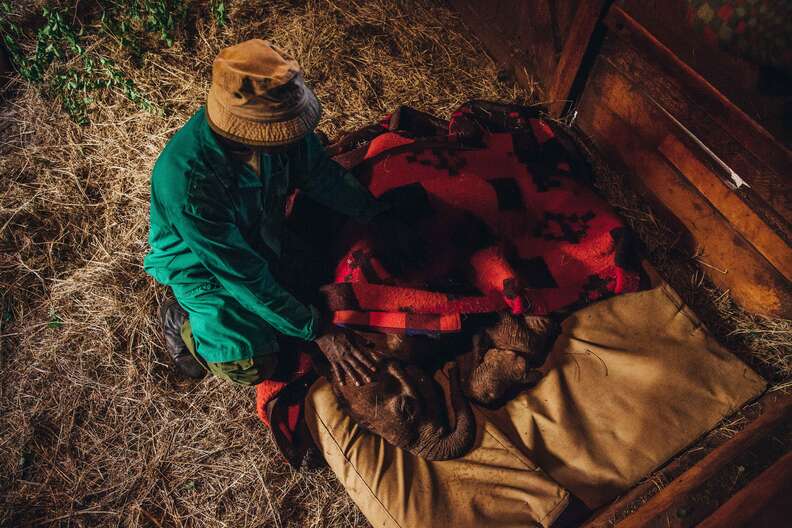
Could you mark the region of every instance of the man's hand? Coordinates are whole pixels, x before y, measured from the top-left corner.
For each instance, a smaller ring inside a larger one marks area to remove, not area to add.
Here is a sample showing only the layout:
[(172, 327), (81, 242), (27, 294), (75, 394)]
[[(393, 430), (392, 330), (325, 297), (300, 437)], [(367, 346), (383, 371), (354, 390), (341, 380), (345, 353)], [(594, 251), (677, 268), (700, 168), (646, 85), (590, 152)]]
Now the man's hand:
[(348, 331), (326, 323), (320, 335), (315, 341), (330, 363), (333, 372), (341, 385), (345, 384), (345, 377), (349, 376), (358, 387), (362, 384), (371, 382), (371, 373), (376, 372), (376, 358), (371, 350), (356, 346), (351, 340)]

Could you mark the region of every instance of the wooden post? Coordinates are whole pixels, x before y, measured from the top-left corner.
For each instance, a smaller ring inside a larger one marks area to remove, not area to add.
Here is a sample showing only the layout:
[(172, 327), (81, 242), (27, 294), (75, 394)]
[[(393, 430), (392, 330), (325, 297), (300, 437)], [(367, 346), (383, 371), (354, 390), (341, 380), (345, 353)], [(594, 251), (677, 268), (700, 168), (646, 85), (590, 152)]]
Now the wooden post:
[(548, 92), (548, 110), (551, 116), (559, 116), (567, 105), (570, 92), (574, 81), (577, 76), (592, 35), (598, 23), (609, 0), (582, 0), (578, 7), (557, 65)]

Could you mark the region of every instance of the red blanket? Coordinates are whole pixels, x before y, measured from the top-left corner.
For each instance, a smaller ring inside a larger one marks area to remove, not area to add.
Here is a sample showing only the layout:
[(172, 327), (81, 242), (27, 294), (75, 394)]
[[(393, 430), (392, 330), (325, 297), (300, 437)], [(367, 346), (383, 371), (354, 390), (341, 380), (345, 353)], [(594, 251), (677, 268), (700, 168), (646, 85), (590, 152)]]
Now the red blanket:
[[(521, 107), (472, 102), (459, 109), (444, 130), (434, 124), (423, 127), (422, 134), (433, 133), (430, 137), (413, 137), (409, 130), (388, 128), (353, 155), (357, 174), (375, 196), (393, 202), (431, 250), (428, 265), (405, 276), (391, 277), (374, 254), (374, 244), (364, 229), (347, 236), (348, 250), (336, 269), (336, 286), (327, 289), (336, 324), (404, 332), (452, 332), (460, 329), (460, 314), (487, 312), (508, 308), (514, 313), (544, 314), (576, 308), (610, 295), (639, 289), (640, 277), (628, 230), (612, 210), (593, 192), (588, 183), (573, 171), (571, 160), (550, 126)], [(464, 294), (443, 284), (448, 277), (457, 278), (457, 285), (475, 286), (475, 292)], [(411, 110), (401, 110), (424, 124), (428, 119)]]
[[(574, 309), (614, 294), (639, 290), (642, 276), (631, 234), (614, 212), (592, 191), (579, 159), (566, 147), (566, 142), (530, 108), (474, 101), (460, 108), (448, 123), (406, 107), (330, 148), (338, 162), (352, 170), (374, 195), (393, 204), (393, 209), (422, 236), (428, 255), (426, 266), (398, 277), (391, 276), (374, 254), (374, 244), (366, 228), (350, 226), (339, 238), (346, 252), (336, 268), (336, 283), (325, 288), (336, 324), (390, 332), (435, 333), (459, 331), (462, 314), (488, 312), (508, 308), (514, 313), (546, 314)], [(264, 422), (268, 422), (267, 408), (286, 383), (266, 382), (258, 386), (257, 407)], [(283, 424), (271, 424), (272, 429), (291, 440), (301, 408), (300, 401), (291, 403)], [(301, 361), (302, 372), (308, 363)]]

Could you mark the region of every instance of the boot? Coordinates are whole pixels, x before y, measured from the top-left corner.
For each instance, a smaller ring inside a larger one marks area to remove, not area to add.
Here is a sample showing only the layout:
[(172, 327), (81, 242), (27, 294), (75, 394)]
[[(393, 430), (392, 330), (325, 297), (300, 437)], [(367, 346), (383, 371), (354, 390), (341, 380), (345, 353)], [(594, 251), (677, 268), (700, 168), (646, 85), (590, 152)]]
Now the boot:
[(183, 309), (176, 300), (169, 300), (164, 302), (160, 309), (160, 317), (164, 332), (166, 347), (171, 358), (178, 369), (185, 375), (191, 378), (199, 379), (205, 376), (206, 370), (195, 358), (191, 353), (184, 342), (181, 335), (181, 331), (183, 324), (188, 317), (187, 313)]

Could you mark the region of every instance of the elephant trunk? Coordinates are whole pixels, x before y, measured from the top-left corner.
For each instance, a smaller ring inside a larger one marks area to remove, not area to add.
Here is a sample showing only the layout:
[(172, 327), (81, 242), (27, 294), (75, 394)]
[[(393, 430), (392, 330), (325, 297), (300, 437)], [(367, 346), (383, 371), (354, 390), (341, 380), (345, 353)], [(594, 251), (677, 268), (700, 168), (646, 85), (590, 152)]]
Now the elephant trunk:
[(457, 367), (453, 365), (449, 371), (451, 402), (455, 415), (455, 427), (443, 435), (438, 436), (435, 429), (433, 434), (421, 434), (419, 444), (413, 453), (428, 460), (446, 460), (461, 457), (471, 449), (475, 439), (476, 427), (475, 419), (470, 405), (462, 390)]

